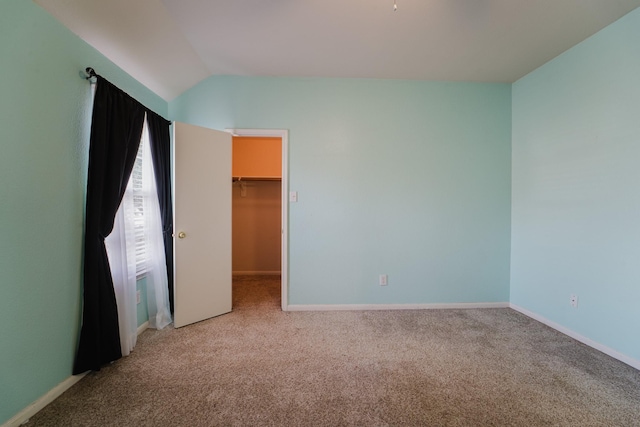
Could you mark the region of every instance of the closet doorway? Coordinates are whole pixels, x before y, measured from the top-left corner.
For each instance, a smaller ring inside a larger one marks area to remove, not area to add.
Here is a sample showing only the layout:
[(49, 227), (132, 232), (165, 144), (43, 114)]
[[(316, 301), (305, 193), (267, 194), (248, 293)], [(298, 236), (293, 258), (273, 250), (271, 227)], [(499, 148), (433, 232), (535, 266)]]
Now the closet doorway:
[(287, 268), (287, 231), (288, 203), (287, 174), (288, 132), (283, 130), (227, 129), (233, 135), (232, 188), (232, 268), (234, 276), (259, 275), (280, 276), (281, 309), (286, 311), (288, 303)]

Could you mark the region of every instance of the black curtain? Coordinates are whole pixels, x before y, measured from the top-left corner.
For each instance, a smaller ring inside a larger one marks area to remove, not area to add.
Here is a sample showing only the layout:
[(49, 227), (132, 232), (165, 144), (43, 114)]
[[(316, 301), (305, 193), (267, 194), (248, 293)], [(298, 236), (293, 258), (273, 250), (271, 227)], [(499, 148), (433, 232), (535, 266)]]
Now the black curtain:
[(118, 316), (114, 289), (104, 240), (112, 231), (116, 213), (124, 194), (134, 164), (142, 133), (145, 109), (140, 103), (98, 75), (94, 102), (91, 128), (85, 223), (83, 321), (73, 372), (79, 374), (88, 370), (99, 370), (101, 366), (121, 357)]
[(172, 203), (171, 187), (170, 158), (170, 122), (155, 113), (148, 111), (147, 118), (152, 156), (163, 230), (163, 235), (166, 263), (168, 278), (168, 293), (171, 313), (174, 313), (173, 264), (173, 226)]

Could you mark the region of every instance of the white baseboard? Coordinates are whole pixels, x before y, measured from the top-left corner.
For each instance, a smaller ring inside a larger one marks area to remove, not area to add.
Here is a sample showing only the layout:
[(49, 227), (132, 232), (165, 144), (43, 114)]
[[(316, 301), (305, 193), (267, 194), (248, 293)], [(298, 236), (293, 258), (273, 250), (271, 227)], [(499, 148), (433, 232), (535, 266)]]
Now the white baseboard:
[(137, 334), (138, 336), (147, 329), (149, 328), (149, 321), (146, 321), (137, 328)]
[(341, 304), (319, 305), (288, 305), (284, 311), (353, 311), (376, 310), (414, 310), (437, 309), (466, 309), (489, 308), (508, 308), (510, 303), (504, 302), (497, 302), (493, 303), (441, 303), (419, 304)]
[(510, 308), (517, 311), (566, 335), (586, 345), (595, 349), (637, 369), (640, 370), (640, 360), (637, 360), (623, 354), (613, 349), (575, 332), (557, 323), (517, 305), (513, 304), (509, 304)]
[[(3, 424), (0, 427), (15, 427), (19, 426), (27, 421), (39, 411), (54, 400), (84, 377), (88, 372), (83, 373), (83, 374), (71, 376), (59, 384), (37, 400), (25, 408), (13, 417)], [(137, 328), (137, 334), (139, 335), (147, 329), (149, 328), (149, 323), (147, 320)]]
[(281, 271), (277, 270), (279, 271), (233, 271), (232, 274), (235, 275), (280, 275)]
[(29, 420), (29, 418), (33, 416), (47, 405), (52, 402), (63, 393), (83, 378), (88, 372), (82, 374), (71, 376), (66, 379), (35, 401), (21, 411), (3, 424), (2, 427), (17, 427)]

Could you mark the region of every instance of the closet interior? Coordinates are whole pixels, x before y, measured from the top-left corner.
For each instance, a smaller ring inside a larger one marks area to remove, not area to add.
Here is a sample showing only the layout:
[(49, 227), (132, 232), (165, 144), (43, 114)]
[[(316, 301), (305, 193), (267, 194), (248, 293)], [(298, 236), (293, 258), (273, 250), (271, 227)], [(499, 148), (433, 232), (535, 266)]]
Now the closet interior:
[(232, 189), (232, 267), (234, 275), (279, 275), (281, 271), (281, 230), (282, 194), (281, 190), (282, 180), (282, 140), (278, 137), (257, 137), (233, 136)]

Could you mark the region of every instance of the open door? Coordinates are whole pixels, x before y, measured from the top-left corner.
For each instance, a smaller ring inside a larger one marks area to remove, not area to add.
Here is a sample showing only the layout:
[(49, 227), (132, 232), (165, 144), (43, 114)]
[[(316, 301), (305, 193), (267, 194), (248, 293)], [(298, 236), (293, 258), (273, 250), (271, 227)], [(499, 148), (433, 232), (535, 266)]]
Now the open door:
[(175, 263), (174, 308), (174, 327), (180, 327), (229, 312), (232, 308), (232, 257), (231, 253), (232, 175), (232, 139), (231, 134), (186, 124), (175, 122), (174, 127), (174, 241)]

